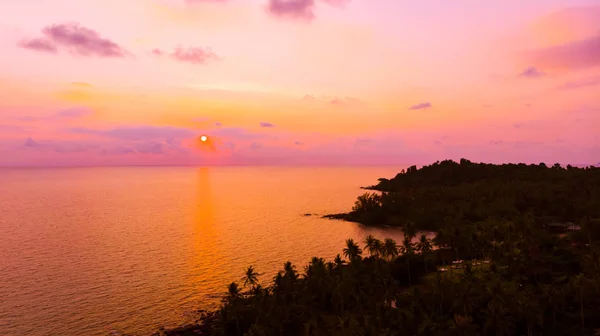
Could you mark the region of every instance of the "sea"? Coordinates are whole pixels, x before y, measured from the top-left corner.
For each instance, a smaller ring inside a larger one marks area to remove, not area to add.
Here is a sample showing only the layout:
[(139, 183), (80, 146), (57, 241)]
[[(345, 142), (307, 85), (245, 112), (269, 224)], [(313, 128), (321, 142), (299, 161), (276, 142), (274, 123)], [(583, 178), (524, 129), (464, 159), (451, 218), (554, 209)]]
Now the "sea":
[(391, 178), (404, 167), (96, 167), (92, 168), (0, 168), (0, 336), (92, 336), (121, 335), (148, 336), (162, 327), (174, 327), (195, 321), (199, 310), (217, 309), (228, 284), (234, 281), (240, 282), (246, 267), (252, 265), (260, 273), (259, 280), (267, 286), (286, 261), (292, 261), (301, 273), (311, 257), (316, 256), (331, 260), (342, 251), (346, 239), (353, 238), (362, 242), (367, 234), (402, 241), (401, 231), (391, 228), (368, 228), (355, 223), (323, 219), (321, 215), (349, 211), (358, 195), (366, 192), (359, 187), (376, 184), (379, 177)]

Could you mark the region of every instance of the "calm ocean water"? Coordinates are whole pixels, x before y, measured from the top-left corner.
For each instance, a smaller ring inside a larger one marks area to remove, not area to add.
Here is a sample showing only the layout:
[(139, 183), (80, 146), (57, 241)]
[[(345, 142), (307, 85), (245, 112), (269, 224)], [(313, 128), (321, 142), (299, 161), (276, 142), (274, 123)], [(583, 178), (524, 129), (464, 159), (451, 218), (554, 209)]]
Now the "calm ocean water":
[(398, 167), (323, 168), (227, 167), (195, 168), (187, 167), (125, 167), (107, 168), (0, 169), (0, 334), (4, 336), (47, 335), (149, 335), (162, 326), (176, 326), (192, 320), (194, 310), (215, 308), (230, 281), (239, 281), (246, 266), (254, 265), (263, 276), (259, 278), (268, 283), (287, 259), (294, 262), (300, 271), (312, 255), (332, 258), (342, 250), (346, 238), (362, 239), (370, 233), (381, 238), (389, 236), (401, 241), (402, 234), (395, 230), (364, 228), (352, 223), (302, 216), (306, 213), (321, 214), (348, 211), (358, 195), (365, 192), (358, 187), (376, 183), (378, 177), (391, 177), (400, 171)]

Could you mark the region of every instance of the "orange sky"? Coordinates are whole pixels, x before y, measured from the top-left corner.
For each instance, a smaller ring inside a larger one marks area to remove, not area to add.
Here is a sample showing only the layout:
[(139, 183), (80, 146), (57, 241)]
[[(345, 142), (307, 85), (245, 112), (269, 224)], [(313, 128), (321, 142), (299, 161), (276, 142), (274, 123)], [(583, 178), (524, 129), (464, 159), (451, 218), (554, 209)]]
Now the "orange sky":
[[(503, 162), (512, 161), (586, 164), (600, 162), (600, 7), (595, 0), (545, 0), (489, 2), (425, 0), (420, 1), (306, 0), (258, 0), (54, 0), (7, 0), (0, 2), (0, 45), (4, 53), (0, 65), (0, 165), (201, 164), (409, 164), (464, 157), (477, 161)], [(196, 138), (204, 133), (210, 137), (215, 150), (198, 149)]]

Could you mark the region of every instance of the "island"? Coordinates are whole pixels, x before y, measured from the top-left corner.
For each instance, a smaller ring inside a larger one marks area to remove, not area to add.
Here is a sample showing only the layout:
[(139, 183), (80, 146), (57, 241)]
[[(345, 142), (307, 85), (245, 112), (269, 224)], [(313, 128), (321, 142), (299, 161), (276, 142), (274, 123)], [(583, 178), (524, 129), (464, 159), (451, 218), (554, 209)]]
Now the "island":
[[(456, 162), (448, 160), (419, 168), (412, 166), (391, 179), (381, 178), (372, 191), (358, 198), (351, 212), (327, 217), (354, 221), (366, 225), (385, 225), (398, 227), (405, 235), (400, 243), (388, 238), (381, 240), (369, 235), (362, 241), (347, 240), (340, 254), (333, 260), (314, 257), (301, 269), (286, 261), (278, 274), (262, 275), (252, 265), (246, 269), (240, 282), (232, 282), (224, 292), (222, 307), (216, 311), (203, 314), (196, 324), (157, 333), (169, 336), (200, 335), (482, 335), (595, 335), (600, 328), (600, 168), (516, 164), (495, 165), (471, 162), (465, 159)], [(435, 239), (417, 233), (421, 230), (436, 231)]]

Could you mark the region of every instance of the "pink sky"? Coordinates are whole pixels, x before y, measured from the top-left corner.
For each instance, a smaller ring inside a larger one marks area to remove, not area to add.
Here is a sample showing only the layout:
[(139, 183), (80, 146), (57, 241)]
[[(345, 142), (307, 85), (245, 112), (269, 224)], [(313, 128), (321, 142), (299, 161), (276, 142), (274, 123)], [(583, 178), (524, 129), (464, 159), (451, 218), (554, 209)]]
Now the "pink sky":
[[(356, 0), (2, 0), (0, 10), (0, 165), (291, 164), (420, 164), (449, 158), (493, 162), (534, 162), (587, 164), (600, 162), (600, 7), (597, 0), (508, 0), (504, 1), (440, 0), (376, 1)], [(210, 137), (211, 145), (197, 146), (197, 138), (204, 133)]]

